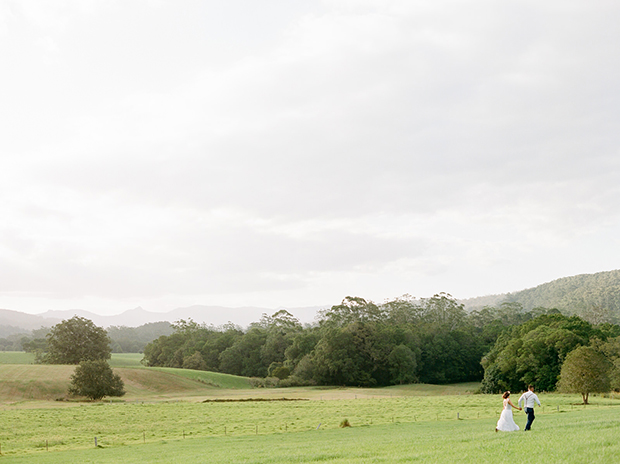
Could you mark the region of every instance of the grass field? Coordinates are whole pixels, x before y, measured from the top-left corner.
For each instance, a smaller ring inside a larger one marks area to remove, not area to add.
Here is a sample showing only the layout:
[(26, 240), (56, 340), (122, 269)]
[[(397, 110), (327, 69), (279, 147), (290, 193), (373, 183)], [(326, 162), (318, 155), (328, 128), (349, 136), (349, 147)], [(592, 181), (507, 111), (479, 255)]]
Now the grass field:
[[(281, 389), (251, 389), (248, 379), (216, 373), (163, 368), (146, 368), (140, 365), (138, 355), (114, 355), (115, 369), (125, 381), (127, 394), (124, 398), (92, 403), (53, 400), (64, 396), (74, 366), (54, 366), (10, 363), (0, 364), (0, 462), (83, 463), (132, 462), (207, 462), (238, 463), (332, 462), (336, 463), (395, 462), (615, 462), (620, 461), (620, 446), (617, 438), (620, 422), (620, 399), (595, 396), (587, 409), (579, 404), (579, 395), (540, 394), (544, 407), (538, 409), (533, 432), (506, 434), (493, 432), (501, 407), (499, 395), (475, 395), (479, 383), (440, 386), (428, 385), (408, 385), (377, 389), (309, 387)], [(516, 412), (516, 422), (523, 426), (526, 415)], [(346, 418), (353, 426), (342, 430), (338, 425)], [(9, 361), (19, 360), (19, 354), (10, 354)], [(523, 454), (525, 449), (532, 449), (529, 457)]]
[[(114, 463), (118, 462), (139, 463), (270, 463), (396, 463), (409, 462), (432, 463), (513, 463), (517, 462), (538, 463), (612, 463), (620, 461), (620, 443), (617, 439), (617, 431), (620, 426), (620, 412), (616, 406), (607, 408), (577, 409), (563, 413), (539, 414), (531, 432), (494, 433), (495, 418), (385, 423), (369, 425), (353, 424), (352, 428), (323, 427), (300, 431), (266, 432), (222, 435), (153, 436), (147, 432), (145, 445), (140, 434), (135, 440), (123, 444), (110, 442), (101, 433), (98, 444), (101, 448), (94, 449), (94, 434), (81, 442), (58, 444), (49, 440), (50, 452), (46, 451), (44, 439), (39, 439), (35, 450), (19, 456), (9, 446), (10, 441), (2, 438), (3, 463), (65, 463), (69, 462), (92, 463)], [(234, 408), (246, 411), (247, 403), (236, 403)], [(375, 400), (378, 409), (388, 400)], [(523, 425), (526, 416), (517, 416), (517, 422)]]
[[(236, 389), (246, 389), (245, 394), (250, 387), (249, 380), (246, 378), (211, 372), (161, 368), (117, 368), (113, 371), (119, 374), (125, 383), (126, 394), (122, 399), (126, 401), (145, 401), (177, 399), (187, 397), (235, 396), (240, 394)], [(0, 364), (0, 402), (18, 402), (32, 400), (52, 401), (65, 398), (75, 366), (55, 365), (36, 365)]]
[[(109, 363), (112, 367), (143, 367), (140, 362), (144, 355), (140, 353), (112, 353)], [(35, 357), (33, 353), (4, 351), (0, 351), (0, 364), (34, 364)]]
[(141, 361), (143, 358), (143, 354), (139, 353), (112, 353), (111, 358), (109, 361), (109, 365), (114, 368), (119, 367), (143, 367)]
[(33, 353), (4, 351), (0, 351), (0, 364), (33, 364), (35, 357)]
[[(473, 428), (481, 427), (492, 431), (501, 407), (499, 396), (478, 395), (406, 396), (347, 399), (353, 389), (342, 390), (343, 399), (320, 400), (231, 402), (199, 402), (195, 401), (84, 403), (32, 402), (1, 406), (0, 442), (4, 455), (31, 454), (46, 448), (53, 451), (88, 447), (97, 436), (98, 444), (107, 448), (165, 441), (175, 441), (183, 437), (202, 438), (283, 435), (293, 435), (297, 432), (336, 430), (343, 419), (347, 418), (355, 430), (390, 425), (433, 424), (442, 429), (446, 423), (470, 424)], [(539, 408), (537, 425), (563, 417), (578, 416), (584, 413), (584, 407), (571, 404), (578, 397), (554, 394), (540, 395), (545, 408)], [(585, 412), (611, 411), (620, 419), (620, 400), (596, 397)], [(517, 422), (524, 424), (524, 414), (517, 414)]]

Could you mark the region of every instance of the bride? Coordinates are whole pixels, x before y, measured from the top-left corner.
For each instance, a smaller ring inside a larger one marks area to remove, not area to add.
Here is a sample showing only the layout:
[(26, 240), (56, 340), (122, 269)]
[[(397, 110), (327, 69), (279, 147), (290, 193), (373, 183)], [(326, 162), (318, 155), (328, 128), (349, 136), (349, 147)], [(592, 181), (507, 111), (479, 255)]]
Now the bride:
[(510, 391), (507, 391), (502, 395), (503, 399), (503, 410), (497, 424), (495, 431), (518, 431), (519, 427), (514, 421), (513, 417), (512, 408), (520, 410), (523, 409), (515, 406), (511, 401), (509, 397), (510, 397)]

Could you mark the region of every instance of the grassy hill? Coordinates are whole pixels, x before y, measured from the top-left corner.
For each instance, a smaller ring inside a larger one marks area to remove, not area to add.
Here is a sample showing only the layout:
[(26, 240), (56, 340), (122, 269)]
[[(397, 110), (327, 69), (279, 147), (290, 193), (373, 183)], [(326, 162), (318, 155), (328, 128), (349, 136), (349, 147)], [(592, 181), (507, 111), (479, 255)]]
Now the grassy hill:
[[(123, 380), (127, 392), (123, 399), (127, 401), (210, 396), (228, 391), (251, 388), (249, 379), (221, 373), (168, 368), (146, 368), (140, 365), (141, 354), (113, 354), (110, 364)], [(32, 354), (20, 352), (0, 352), (0, 400), (4, 402), (12, 402), (28, 400), (55, 400), (65, 397), (75, 366), (33, 364), (34, 358)]]
[(562, 278), (528, 289), (512, 293), (470, 299), (463, 302), (469, 310), (480, 308), (486, 305), (496, 306), (504, 302), (517, 302), (522, 304), (527, 311), (537, 307), (556, 308), (566, 314), (585, 316), (595, 322), (620, 322), (620, 269), (592, 274), (585, 274)]

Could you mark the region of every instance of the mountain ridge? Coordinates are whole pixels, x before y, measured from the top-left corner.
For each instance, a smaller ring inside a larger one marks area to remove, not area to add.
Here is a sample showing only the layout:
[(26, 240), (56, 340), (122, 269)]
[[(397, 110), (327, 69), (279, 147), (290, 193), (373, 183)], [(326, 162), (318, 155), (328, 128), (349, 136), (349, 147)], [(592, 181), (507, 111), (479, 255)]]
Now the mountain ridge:
[[(0, 328), (6, 329), (0, 332), (17, 333), (19, 328), (29, 331), (43, 327), (50, 327), (65, 319), (71, 318), (76, 315), (90, 319), (97, 325), (105, 327), (116, 326), (136, 327), (149, 323), (165, 321), (172, 322), (182, 319), (218, 326), (231, 322), (242, 327), (246, 327), (253, 322), (258, 322), (263, 314), (271, 315), (280, 309), (286, 309), (303, 323), (313, 322), (318, 311), (330, 306), (315, 306), (291, 308), (280, 307), (276, 309), (250, 306), (234, 307), (199, 305), (174, 308), (167, 312), (154, 312), (146, 310), (139, 306), (111, 316), (102, 316), (86, 310), (52, 310), (34, 315), (7, 309), (0, 309)], [(556, 308), (563, 312), (573, 315), (585, 315), (593, 311), (603, 312), (607, 321), (620, 321), (620, 269), (589, 274), (582, 274), (559, 278), (528, 289), (502, 294), (489, 295), (461, 300), (467, 311), (481, 309), (485, 306), (498, 306), (505, 302), (518, 302), (528, 311), (536, 307)]]
[(612, 322), (620, 321), (620, 269), (589, 274), (580, 274), (556, 279), (531, 288), (509, 293), (472, 298), (461, 301), (469, 312), (487, 306), (497, 306), (503, 303), (520, 303), (526, 311), (538, 307), (555, 308), (567, 314), (583, 316), (595, 311), (606, 313), (608, 321)]
[(327, 306), (317, 306), (290, 308), (281, 308), (276, 309), (250, 306), (242, 307), (233, 307), (198, 305), (179, 307), (167, 312), (154, 312), (145, 310), (141, 307), (130, 309), (116, 315), (99, 315), (90, 311), (78, 309), (66, 310), (49, 310), (39, 314), (29, 314), (7, 309), (0, 309), (0, 326), (7, 326), (24, 329), (28, 331), (38, 329), (42, 327), (50, 327), (66, 319), (76, 316), (87, 318), (97, 325), (103, 327), (118, 326), (137, 327), (149, 323), (166, 321), (173, 322), (182, 319), (191, 319), (197, 322), (215, 326), (219, 326), (231, 322), (242, 327), (246, 327), (253, 322), (259, 321), (263, 314), (271, 315), (280, 309), (286, 309), (303, 323), (312, 322), (318, 310), (325, 308)]

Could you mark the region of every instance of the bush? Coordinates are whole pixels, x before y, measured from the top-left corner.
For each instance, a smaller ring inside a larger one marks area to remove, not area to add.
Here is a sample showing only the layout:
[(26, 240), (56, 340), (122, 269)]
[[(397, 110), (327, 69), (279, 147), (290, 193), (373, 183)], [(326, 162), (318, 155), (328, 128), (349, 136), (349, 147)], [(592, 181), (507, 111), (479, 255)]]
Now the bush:
[(294, 375), (292, 375), (280, 381), (278, 387), (288, 387), (309, 386), (314, 386), (318, 383), (312, 379), (304, 379)]
[(98, 360), (94, 361), (82, 361), (76, 368), (71, 378), (71, 383), (68, 392), (71, 395), (84, 396), (93, 400), (97, 400), (101, 399), (105, 396), (123, 396), (125, 393), (124, 384), (120, 376), (116, 375), (105, 360)]
[(278, 379), (283, 380), (290, 376), (290, 369), (286, 367), (282, 366), (274, 369), (273, 370), (271, 374), (273, 377), (277, 377)]
[(271, 388), (278, 387), (280, 380), (275, 377), (269, 377), (263, 378), (257, 377), (253, 377), (248, 380), (252, 388)]

